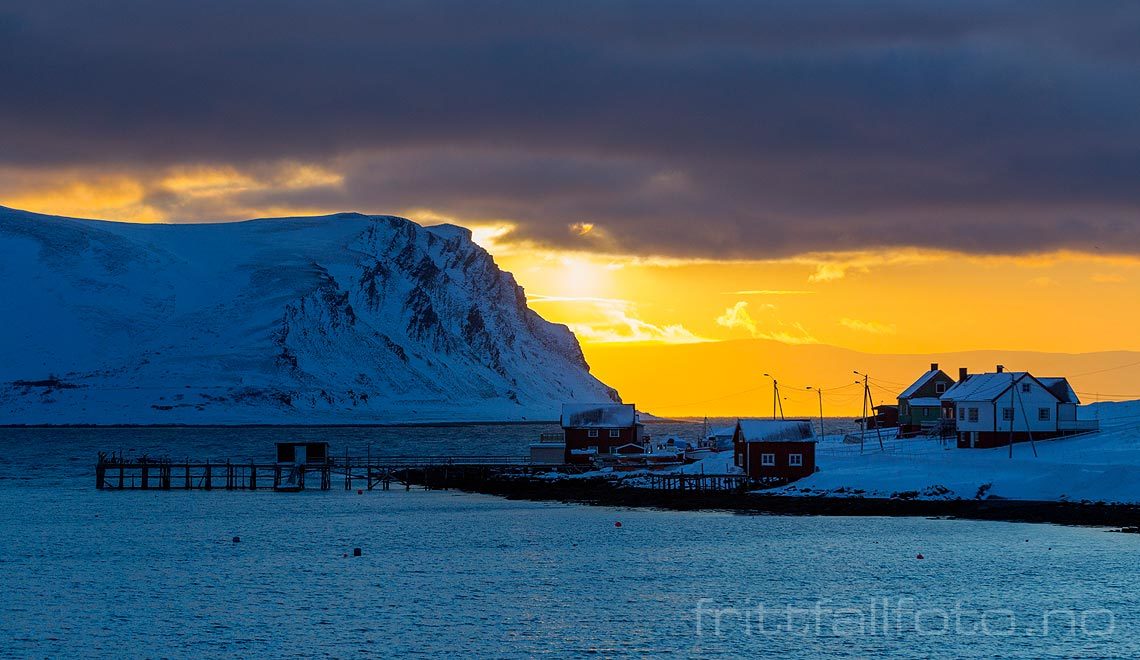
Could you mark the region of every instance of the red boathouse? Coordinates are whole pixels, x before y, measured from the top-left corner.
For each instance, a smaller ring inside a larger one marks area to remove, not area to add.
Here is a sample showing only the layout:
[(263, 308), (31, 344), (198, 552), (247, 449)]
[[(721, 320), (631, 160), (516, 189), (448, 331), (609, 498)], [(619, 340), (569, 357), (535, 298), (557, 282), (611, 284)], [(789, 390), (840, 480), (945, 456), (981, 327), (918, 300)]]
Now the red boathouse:
[(635, 406), (631, 404), (599, 403), (595, 404), (563, 404), (561, 422), (565, 439), (565, 463), (570, 464), (589, 464), (600, 454), (630, 453), (630, 444), (643, 446), (643, 426), (639, 421)]
[(815, 450), (816, 444), (811, 420), (776, 420), (740, 419), (737, 423), (733, 438), (735, 464), (742, 469), (752, 479), (770, 481), (794, 481), (816, 472)]

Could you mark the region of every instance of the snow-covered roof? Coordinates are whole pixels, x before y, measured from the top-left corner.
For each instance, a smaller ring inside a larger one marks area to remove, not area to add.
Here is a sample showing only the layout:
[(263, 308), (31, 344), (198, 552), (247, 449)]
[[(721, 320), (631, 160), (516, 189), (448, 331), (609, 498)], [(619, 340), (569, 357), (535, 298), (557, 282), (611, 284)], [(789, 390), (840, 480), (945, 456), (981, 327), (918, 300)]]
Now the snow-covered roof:
[(738, 426), (742, 435), (742, 439), (746, 442), (779, 441), (814, 441), (812, 422), (804, 420), (776, 420), (754, 419), (739, 419)]
[(969, 375), (965, 380), (960, 380), (949, 387), (939, 398), (943, 401), (952, 401), (956, 399), (956, 393), (960, 391), (966, 391), (963, 389), (960, 390), (969, 379)]
[(1026, 372), (1002, 372), (996, 373), (971, 374), (967, 379), (958, 383), (942, 395), (940, 399), (954, 401), (992, 401), (1003, 393), (1015, 382), (1025, 376)]
[[(1006, 392), (1013, 383), (1019, 382), (1025, 378), (1035, 379), (1027, 372), (1000, 372), (996, 373), (971, 374), (965, 381), (961, 381), (942, 395), (941, 399), (947, 401), (993, 401)], [(1057, 396), (1050, 388), (1046, 385), (1050, 392)]]
[(938, 397), (917, 397), (909, 400), (910, 407), (938, 407), (942, 404)]
[(934, 377), (943, 372), (939, 369), (934, 369), (925, 373), (909, 387), (900, 394), (898, 398), (901, 399), (907, 399), (913, 397), (915, 393), (934, 378)]
[(732, 437), (735, 431), (735, 427), (722, 427), (713, 429), (709, 432), (708, 437)]
[(1080, 403), (1079, 398), (1065, 377), (1042, 377), (1037, 379), (1058, 398), (1062, 403)]
[(563, 404), (561, 419), (562, 428), (613, 428), (630, 427), (637, 423), (635, 406), (631, 404), (597, 403), (593, 404)]

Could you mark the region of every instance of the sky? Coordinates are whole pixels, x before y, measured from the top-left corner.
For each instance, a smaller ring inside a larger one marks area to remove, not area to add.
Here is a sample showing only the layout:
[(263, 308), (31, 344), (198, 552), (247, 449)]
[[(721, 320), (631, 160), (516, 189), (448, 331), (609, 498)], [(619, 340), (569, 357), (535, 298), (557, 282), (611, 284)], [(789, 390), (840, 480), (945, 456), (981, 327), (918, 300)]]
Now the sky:
[(111, 0), (5, 0), (0, 7), (0, 204), (38, 212), (139, 222), (225, 222), (257, 217), (350, 211), (399, 214), (426, 224), (464, 224), (524, 286), (535, 310), (576, 330), (588, 357), (605, 351), (609, 379), (640, 367), (611, 357), (620, 346), (702, 344), (744, 339), (838, 346), (873, 353), (921, 353), (1002, 348), (1063, 352), (1140, 349), (1140, 39), (1140, 4), (1118, 2), (861, 0), (492, 2), (332, 0)]

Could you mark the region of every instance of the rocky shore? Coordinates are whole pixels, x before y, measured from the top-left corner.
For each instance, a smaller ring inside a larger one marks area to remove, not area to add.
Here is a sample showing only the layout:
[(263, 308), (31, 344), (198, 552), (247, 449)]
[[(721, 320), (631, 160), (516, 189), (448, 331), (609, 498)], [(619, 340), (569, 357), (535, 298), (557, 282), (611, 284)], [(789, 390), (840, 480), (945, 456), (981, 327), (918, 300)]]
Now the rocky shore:
[(465, 490), (515, 499), (568, 502), (603, 506), (648, 507), (677, 510), (725, 510), (748, 514), (783, 515), (937, 517), (1123, 528), (1121, 531), (1133, 531), (1140, 525), (1140, 506), (1086, 502), (1069, 502), (986, 499), (973, 500), (953, 499), (932, 500), (810, 496), (778, 496), (752, 492), (729, 491), (681, 492), (628, 487), (607, 478), (579, 479), (498, 478), (462, 486)]

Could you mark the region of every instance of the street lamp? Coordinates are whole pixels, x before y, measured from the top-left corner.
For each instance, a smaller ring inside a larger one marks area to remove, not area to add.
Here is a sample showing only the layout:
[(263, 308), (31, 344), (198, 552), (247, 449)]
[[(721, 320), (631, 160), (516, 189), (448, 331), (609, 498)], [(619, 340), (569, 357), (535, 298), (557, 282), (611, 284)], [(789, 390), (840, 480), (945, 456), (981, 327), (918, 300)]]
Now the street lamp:
[(773, 385), (773, 410), (772, 419), (776, 421), (777, 408), (779, 408), (781, 420), (783, 418), (782, 405), (780, 399), (777, 379), (768, 373), (762, 375), (771, 379), (772, 379)]

